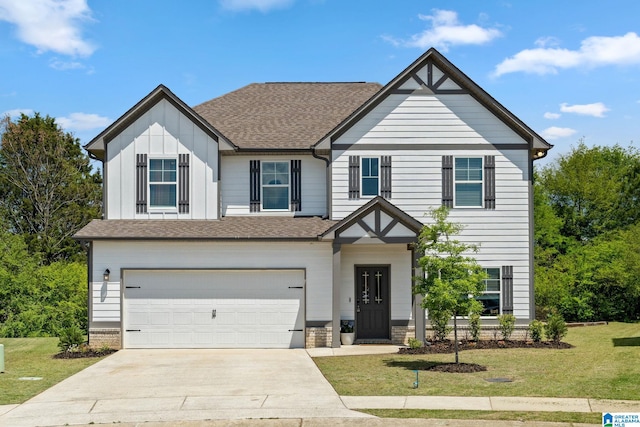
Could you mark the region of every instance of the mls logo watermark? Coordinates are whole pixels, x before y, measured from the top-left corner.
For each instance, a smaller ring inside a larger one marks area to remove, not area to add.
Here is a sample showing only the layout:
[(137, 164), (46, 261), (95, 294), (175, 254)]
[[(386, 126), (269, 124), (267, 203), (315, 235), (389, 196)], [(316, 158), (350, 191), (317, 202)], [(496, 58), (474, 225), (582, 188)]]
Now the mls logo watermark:
[(640, 427), (640, 413), (603, 413), (602, 418), (602, 423), (603, 427)]

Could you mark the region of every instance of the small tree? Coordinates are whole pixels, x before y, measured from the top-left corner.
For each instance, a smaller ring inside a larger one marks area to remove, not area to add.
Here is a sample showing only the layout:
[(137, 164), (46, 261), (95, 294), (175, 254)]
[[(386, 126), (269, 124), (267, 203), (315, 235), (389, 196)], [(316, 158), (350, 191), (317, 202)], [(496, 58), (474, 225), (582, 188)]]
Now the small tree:
[(484, 292), (486, 275), (484, 270), (474, 259), (466, 254), (478, 252), (477, 245), (467, 244), (453, 238), (463, 230), (462, 224), (447, 222), (449, 211), (447, 207), (442, 206), (430, 212), (435, 224), (424, 224), (419, 237), (419, 251), (425, 254), (418, 261), (425, 276), (416, 278), (415, 292), (424, 294), (423, 305), (429, 312), (430, 316), (434, 313), (439, 316), (446, 314), (448, 318), (454, 317), (454, 335), (455, 363), (459, 363), (457, 331), (457, 317), (481, 312), (482, 304), (475, 298)]

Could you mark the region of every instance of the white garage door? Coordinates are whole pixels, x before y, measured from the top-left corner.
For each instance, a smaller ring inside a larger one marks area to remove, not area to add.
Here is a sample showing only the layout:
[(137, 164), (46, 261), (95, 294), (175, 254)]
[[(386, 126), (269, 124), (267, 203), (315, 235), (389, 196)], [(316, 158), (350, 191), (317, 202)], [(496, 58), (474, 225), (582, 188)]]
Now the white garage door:
[(304, 347), (304, 271), (298, 270), (126, 270), (124, 274), (123, 324), (124, 348), (289, 348)]

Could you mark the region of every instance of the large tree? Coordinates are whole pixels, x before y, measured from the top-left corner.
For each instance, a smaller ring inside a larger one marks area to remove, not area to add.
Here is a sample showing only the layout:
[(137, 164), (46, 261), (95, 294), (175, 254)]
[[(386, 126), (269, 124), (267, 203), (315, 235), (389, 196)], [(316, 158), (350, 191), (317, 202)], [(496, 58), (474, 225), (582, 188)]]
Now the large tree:
[(83, 152), (78, 140), (72, 134), (64, 132), (50, 116), (42, 117), (37, 113), (32, 117), (22, 114), (15, 122), (6, 116), (0, 123), (0, 212), (10, 232), (23, 236), (31, 254), (38, 254), (45, 264), (60, 260), (74, 260), (82, 253), (81, 247), (70, 236), (92, 219), (99, 217), (101, 198), (101, 176), (93, 172), (89, 159)]
[(434, 224), (424, 224), (419, 236), (419, 251), (424, 254), (418, 261), (424, 275), (416, 279), (415, 291), (424, 295), (423, 307), (427, 309), (430, 316), (454, 318), (454, 333), (455, 363), (459, 363), (457, 332), (457, 317), (481, 312), (483, 306), (476, 298), (484, 292), (485, 286), (486, 273), (483, 269), (470, 254), (478, 251), (477, 245), (469, 244), (460, 241), (455, 238), (463, 229), (462, 225), (448, 221), (448, 208), (443, 206), (430, 212)]

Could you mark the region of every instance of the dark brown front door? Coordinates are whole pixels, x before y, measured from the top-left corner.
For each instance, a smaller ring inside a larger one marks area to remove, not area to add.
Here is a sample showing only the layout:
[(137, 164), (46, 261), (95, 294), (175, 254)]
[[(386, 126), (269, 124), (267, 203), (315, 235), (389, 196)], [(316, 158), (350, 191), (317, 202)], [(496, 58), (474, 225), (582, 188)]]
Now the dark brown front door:
[(356, 267), (356, 339), (390, 339), (389, 282), (389, 267), (385, 266), (369, 266), (365, 267)]

